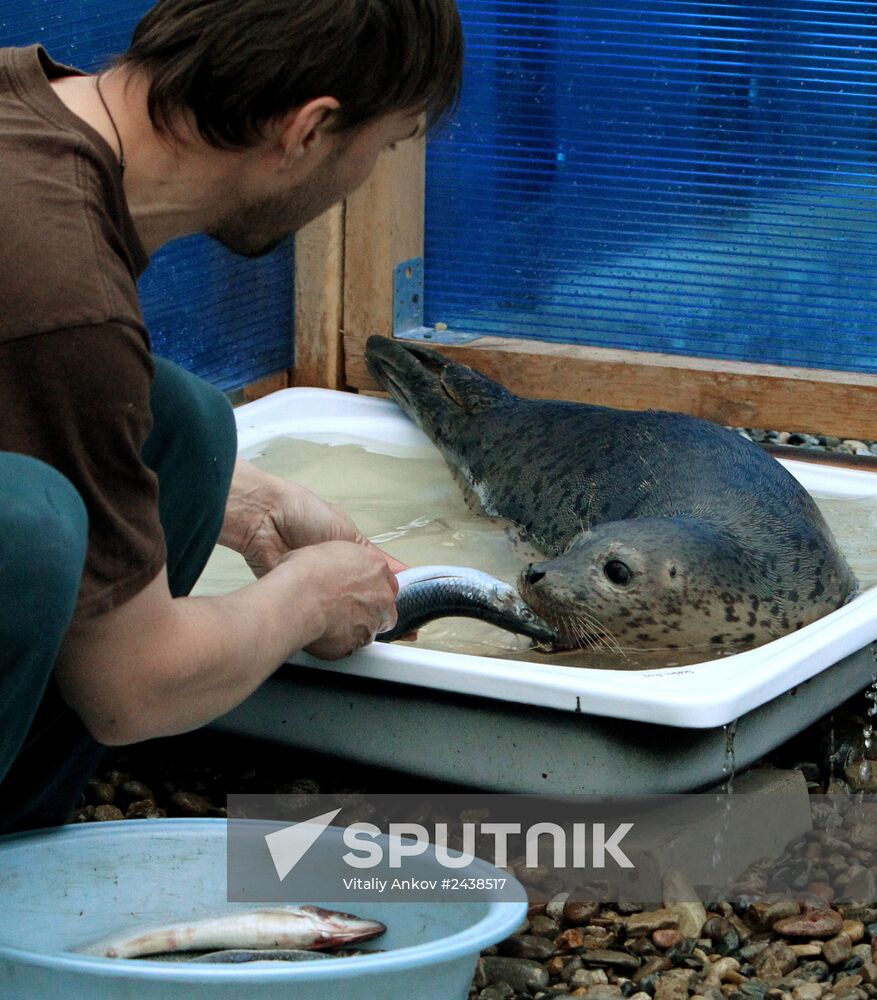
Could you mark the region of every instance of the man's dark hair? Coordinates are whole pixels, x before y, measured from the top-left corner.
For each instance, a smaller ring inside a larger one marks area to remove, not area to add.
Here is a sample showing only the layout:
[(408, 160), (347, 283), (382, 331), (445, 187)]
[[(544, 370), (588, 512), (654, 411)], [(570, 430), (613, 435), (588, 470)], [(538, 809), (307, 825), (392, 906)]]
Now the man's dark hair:
[(455, 0), (160, 0), (138, 24), (128, 50), (118, 64), (144, 70), (149, 77), (148, 112), (158, 131), (170, 131), (182, 112), (192, 113), (202, 137), (213, 146), (228, 148), (249, 146), (261, 140), (266, 124), (318, 96), (334, 96), (341, 104), (334, 126), (341, 131), (390, 112), (411, 109), (425, 112), (430, 126), (447, 115), (457, 103), (462, 79), (463, 35)]

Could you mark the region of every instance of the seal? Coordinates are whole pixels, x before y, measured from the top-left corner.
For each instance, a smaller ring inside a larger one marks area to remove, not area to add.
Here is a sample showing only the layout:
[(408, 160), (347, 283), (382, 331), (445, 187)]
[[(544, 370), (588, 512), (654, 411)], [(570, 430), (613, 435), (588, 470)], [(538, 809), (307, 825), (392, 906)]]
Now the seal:
[(469, 507), (516, 524), (521, 535), (547, 558), (525, 567), (517, 585), (526, 602), (558, 632), (557, 648), (650, 649), (750, 648), (794, 631), (847, 603), (858, 584), (815, 502), (788, 471), (756, 444), (717, 424), (676, 412), (622, 410), (572, 402), (521, 398), (471, 368), (450, 361), (436, 351), (375, 336), (367, 342), (366, 361), (373, 376), (435, 444), (461, 486)]

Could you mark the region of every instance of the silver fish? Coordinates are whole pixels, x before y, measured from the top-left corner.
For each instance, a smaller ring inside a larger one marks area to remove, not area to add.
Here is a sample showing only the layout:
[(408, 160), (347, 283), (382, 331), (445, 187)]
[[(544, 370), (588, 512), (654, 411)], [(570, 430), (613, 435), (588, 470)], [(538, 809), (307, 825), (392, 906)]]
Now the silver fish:
[(514, 633), (525, 635), (541, 643), (552, 643), (557, 637), (555, 630), (529, 607), (514, 587), (483, 572), (462, 566), (431, 566), (411, 567), (397, 574), (400, 590), (396, 600), (398, 619), (394, 628), (377, 636), (378, 641), (391, 642), (408, 634), (430, 621), (444, 617), (467, 617), (482, 620)]
[(178, 963), (201, 962), (211, 964), (246, 964), (266, 962), (295, 962), (363, 956), (382, 953), (381, 949), (339, 949), (329, 952), (295, 949), (225, 949), (225, 950), (205, 952), (199, 951), (172, 953), (157, 953), (141, 957), (150, 961), (164, 961)]
[(86, 954), (112, 958), (133, 958), (158, 953), (234, 949), (293, 949), (316, 950), (367, 940), (383, 933), (386, 929), (384, 924), (345, 913), (308, 906), (290, 908), (256, 910), (232, 913), (190, 922), (150, 928), (131, 934), (125, 934), (101, 941), (81, 950)]

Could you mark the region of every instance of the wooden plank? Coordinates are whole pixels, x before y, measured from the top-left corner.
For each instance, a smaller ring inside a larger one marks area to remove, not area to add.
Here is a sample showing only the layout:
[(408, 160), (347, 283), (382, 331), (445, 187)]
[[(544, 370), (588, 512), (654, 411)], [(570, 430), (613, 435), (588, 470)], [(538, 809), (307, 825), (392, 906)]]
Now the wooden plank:
[(849, 454), (840, 452), (829, 452), (801, 446), (776, 445), (764, 442), (761, 447), (770, 454), (779, 459), (783, 459), (833, 467), (840, 467), (877, 474), (877, 456)]
[[(487, 374), (520, 395), (571, 400), (628, 409), (653, 408), (685, 412), (726, 425), (829, 434), (846, 438), (877, 439), (877, 377), (862, 374), (723, 361), (504, 338), (486, 337), (466, 345), (438, 348), (444, 353)], [(364, 363), (365, 335), (349, 333), (344, 339), (346, 384), (357, 389), (376, 389)]]
[(402, 142), (396, 150), (383, 152), (368, 181), (348, 199), (345, 223), (345, 259), (344, 328), (345, 336), (364, 338), (373, 333), (393, 334), (393, 270), (397, 264), (423, 254), (424, 224), (425, 138)]
[(343, 322), (344, 240), (345, 205), (337, 205), (296, 233), (295, 318), (295, 368), (291, 378), (294, 385), (337, 389), (342, 387), (341, 334)]
[(245, 386), (241, 390), (241, 402), (250, 402), (272, 393), (289, 387), (291, 383), (290, 377), (291, 373), (287, 370), (266, 377), (258, 381)]

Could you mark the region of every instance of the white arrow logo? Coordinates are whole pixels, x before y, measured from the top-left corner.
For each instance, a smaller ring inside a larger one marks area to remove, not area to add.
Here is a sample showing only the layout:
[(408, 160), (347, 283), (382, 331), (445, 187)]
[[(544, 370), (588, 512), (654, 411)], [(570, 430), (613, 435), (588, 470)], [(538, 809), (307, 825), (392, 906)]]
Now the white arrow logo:
[(341, 811), (340, 806), (338, 809), (284, 828), (265, 836), (266, 843), (278, 876), (282, 883), (289, 873), (313, 845), (326, 828)]

